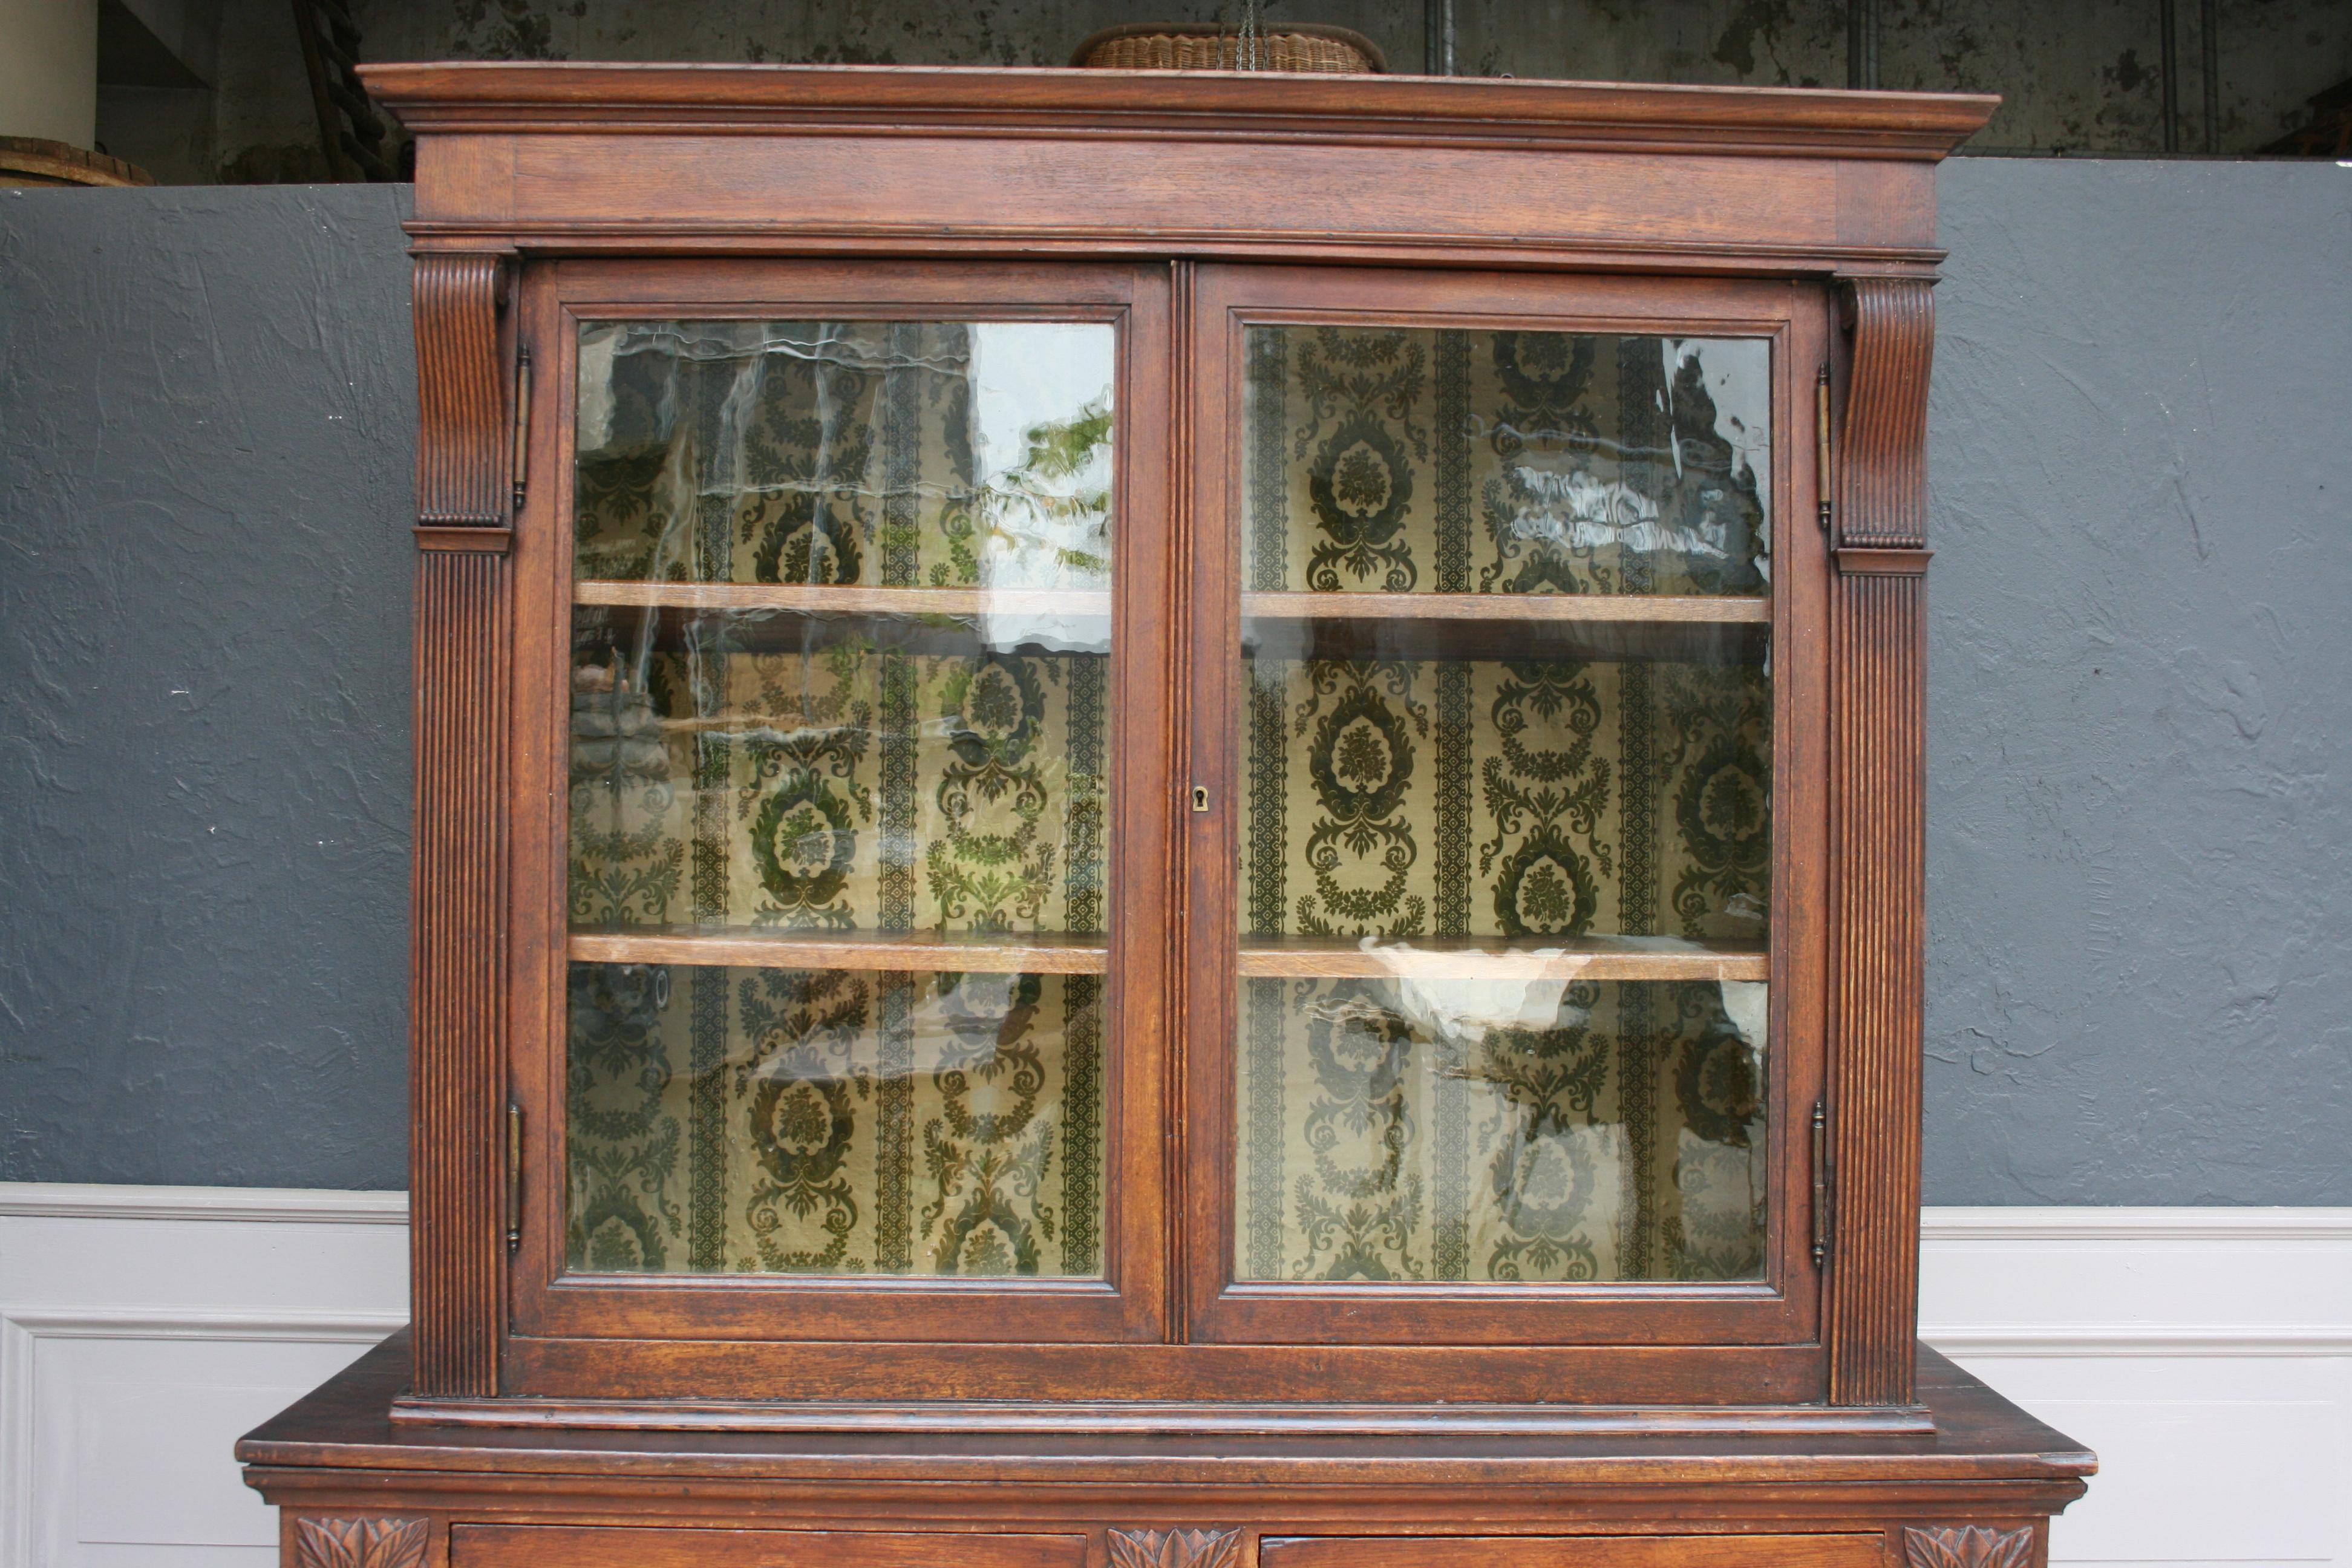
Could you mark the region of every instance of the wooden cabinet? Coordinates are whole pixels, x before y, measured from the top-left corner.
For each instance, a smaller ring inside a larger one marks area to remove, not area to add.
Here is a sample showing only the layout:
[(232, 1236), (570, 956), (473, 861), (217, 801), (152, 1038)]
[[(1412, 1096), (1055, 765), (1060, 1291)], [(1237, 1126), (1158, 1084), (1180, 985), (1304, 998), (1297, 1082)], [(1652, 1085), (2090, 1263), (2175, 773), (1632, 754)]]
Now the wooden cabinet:
[(413, 1330), (245, 1442), (249, 1477), (287, 1510), (289, 1563), (1067, 1562), (1091, 1568), (1445, 1568), (1454, 1563), (2031, 1568), (2090, 1459), (1914, 1345), (1922, 938), (1924, 437), (1935, 163), (1990, 111), (1987, 99), (1411, 79), (924, 69), (393, 66), (369, 81), (415, 132), (419, 456)]

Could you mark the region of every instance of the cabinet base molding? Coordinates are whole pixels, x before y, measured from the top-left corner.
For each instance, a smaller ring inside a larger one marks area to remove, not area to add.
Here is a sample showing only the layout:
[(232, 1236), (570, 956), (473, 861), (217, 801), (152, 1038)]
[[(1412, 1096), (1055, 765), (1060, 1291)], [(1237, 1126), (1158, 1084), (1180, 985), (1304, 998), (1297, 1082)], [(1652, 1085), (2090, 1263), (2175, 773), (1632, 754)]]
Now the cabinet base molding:
[(1384, 1427), (1235, 1431), (1213, 1425), (1114, 1429), (1069, 1410), (1061, 1427), (952, 1426), (906, 1405), (864, 1427), (717, 1431), (677, 1425), (593, 1429), (486, 1426), (391, 1419), (410, 1382), (411, 1348), (400, 1333), (239, 1445), (248, 1480), (285, 1513), (289, 1568), (2044, 1568), (2048, 1517), (2082, 1494), (2094, 1458), (1932, 1352), (1920, 1351), (1923, 1429), (1825, 1436), (1809, 1429), (1475, 1429), (1430, 1412), (1391, 1411)]

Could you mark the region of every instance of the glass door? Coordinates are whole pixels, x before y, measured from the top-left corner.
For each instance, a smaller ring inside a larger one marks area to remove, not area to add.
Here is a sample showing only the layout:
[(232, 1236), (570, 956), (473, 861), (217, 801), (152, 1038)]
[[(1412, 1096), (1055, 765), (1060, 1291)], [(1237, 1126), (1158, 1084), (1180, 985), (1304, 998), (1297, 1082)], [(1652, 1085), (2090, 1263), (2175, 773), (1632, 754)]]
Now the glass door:
[(1790, 720), (1819, 670), (1810, 629), (1821, 556), (1808, 499), (1811, 381), (1821, 355), (1819, 295), (1790, 287), (1204, 268), (1197, 321), (1202, 395), (1198, 663), (1231, 693), (1195, 723), (1195, 778), (1214, 782), (1189, 848), (1230, 877), (1231, 897), (1194, 919), (1192, 1095), (1209, 1113), (1191, 1153), (1193, 1338), (1422, 1343), (1798, 1339), (1812, 1315), (1791, 1110), (1817, 1093), (1818, 853), (1817, 738)]
[(854, 1339), (1134, 1338), (1160, 1317), (1156, 1076), (1164, 940), (1118, 913), (1124, 882), (1163, 875), (1164, 835), (1124, 802), (1164, 747), (1137, 680), (1163, 667), (1139, 595), (1157, 592), (1163, 339), (1158, 279), (1125, 269), (729, 266), (563, 266), (539, 312), (559, 357), (565, 451), (551, 605), (570, 642), (561, 691), (545, 694), (560, 954), (551, 953), (544, 1124), (562, 1127), (532, 1242), (539, 1278), (520, 1314), (549, 1333)]

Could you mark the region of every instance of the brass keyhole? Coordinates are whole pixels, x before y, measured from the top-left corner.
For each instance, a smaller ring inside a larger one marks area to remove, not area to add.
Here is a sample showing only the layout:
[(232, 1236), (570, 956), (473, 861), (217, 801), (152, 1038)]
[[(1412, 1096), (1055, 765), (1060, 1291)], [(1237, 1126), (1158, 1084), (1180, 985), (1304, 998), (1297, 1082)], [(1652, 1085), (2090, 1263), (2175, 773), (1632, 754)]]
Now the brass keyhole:
[(1192, 790), (1192, 809), (1195, 812), (1206, 812), (1209, 808), (1209, 792), (1205, 786), (1194, 785)]

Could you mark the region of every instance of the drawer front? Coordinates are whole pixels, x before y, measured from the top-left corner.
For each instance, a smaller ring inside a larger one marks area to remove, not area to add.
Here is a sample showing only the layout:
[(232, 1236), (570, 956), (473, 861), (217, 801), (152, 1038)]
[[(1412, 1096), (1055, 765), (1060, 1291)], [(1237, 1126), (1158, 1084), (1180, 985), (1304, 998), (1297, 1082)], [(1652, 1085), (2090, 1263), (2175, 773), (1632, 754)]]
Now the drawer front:
[(548, 1526), (457, 1526), (451, 1532), (452, 1568), (1086, 1568), (1087, 1542), (1085, 1536), (715, 1530)]
[(1874, 1534), (1519, 1537), (1267, 1538), (1261, 1546), (1260, 1568), (1885, 1568), (1885, 1537)]

